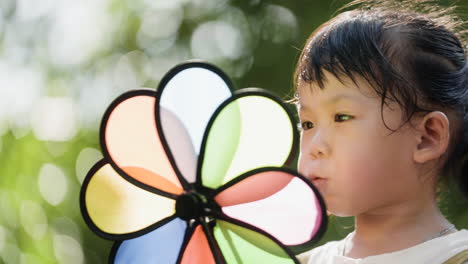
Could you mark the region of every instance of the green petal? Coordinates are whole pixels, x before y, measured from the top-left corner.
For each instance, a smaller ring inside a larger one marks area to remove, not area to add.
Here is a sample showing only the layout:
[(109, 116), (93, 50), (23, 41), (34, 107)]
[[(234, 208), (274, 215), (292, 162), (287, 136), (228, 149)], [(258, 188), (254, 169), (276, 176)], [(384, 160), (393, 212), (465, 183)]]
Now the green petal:
[(294, 259), (278, 244), (270, 238), (259, 233), (237, 225), (229, 223), (225, 221), (218, 220), (217, 224), (214, 228), (214, 235), (225, 259), (228, 264), (268, 263), (283, 264), (291, 264), (295, 263)]
[(224, 183), (226, 174), (230, 167), (240, 141), (241, 125), (241, 114), (237, 100), (232, 102), (225, 106), (216, 118), (209, 132), (205, 149), (202, 171), (202, 181), (204, 186), (214, 188), (218, 187)]
[(257, 168), (269, 166), (282, 166), (289, 157), (293, 143), (293, 130), (291, 118), (281, 104), (275, 100), (257, 93), (242, 94), (236, 99), (228, 103), (215, 118), (212, 126), (208, 133), (202, 167), (202, 182), (205, 187), (216, 188), (244, 173)]

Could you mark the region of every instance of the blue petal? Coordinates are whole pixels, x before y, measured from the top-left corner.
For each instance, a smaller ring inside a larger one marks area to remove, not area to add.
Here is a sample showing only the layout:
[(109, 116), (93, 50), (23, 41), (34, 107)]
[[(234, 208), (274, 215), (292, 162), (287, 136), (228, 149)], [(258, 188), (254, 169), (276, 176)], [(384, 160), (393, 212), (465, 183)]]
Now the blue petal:
[(122, 242), (117, 251), (114, 262), (118, 264), (123, 263), (141, 264), (146, 263), (152, 263), (171, 264), (175, 263), (178, 257), (184, 237), (187, 226), (186, 222), (177, 217), (176, 219), (158, 228), (151, 232), (139, 237)]

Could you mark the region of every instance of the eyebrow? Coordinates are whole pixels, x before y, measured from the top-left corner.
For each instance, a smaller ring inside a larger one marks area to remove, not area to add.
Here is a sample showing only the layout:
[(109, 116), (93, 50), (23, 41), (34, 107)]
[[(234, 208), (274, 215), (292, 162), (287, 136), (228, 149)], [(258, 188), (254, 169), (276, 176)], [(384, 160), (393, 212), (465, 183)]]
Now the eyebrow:
[[(335, 95), (326, 100), (325, 99), (324, 105), (328, 106), (331, 105), (335, 104), (340, 101), (342, 100), (359, 101), (359, 98), (355, 96), (348, 94), (339, 94)], [(298, 103), (299, 109), (310, 110), (310, 108), (306, 106), (301, 105), (299, 100)]]

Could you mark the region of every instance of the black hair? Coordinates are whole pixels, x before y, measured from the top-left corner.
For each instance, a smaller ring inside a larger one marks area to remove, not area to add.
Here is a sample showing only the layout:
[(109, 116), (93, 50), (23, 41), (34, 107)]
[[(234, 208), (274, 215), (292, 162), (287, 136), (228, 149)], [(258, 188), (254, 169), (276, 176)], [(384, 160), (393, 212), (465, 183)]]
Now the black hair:
[(445, 155), (446, 160), (441, 169), (441, 175), (455, 181), (464, 195), (468, 198), (468, 78), (468, 70), (466, 37), (467, 33), (466, 26), (462, 19), (453, 14), (456, 6), (444, 7), (433, 5), (433, 0), (357, 0), (343, 7), (340, 11), (359, 5), (356, 9), (343, 12), (321, 26), (311, 34), (300, 56), (294, 76), (295, 87), (299, 80), (317, 84), (323, 90), (325, 78), (323, 70), (328, 71), (341, 81), (344, 75), (356, 83), (356, 77), (364, 78), (381, 98), (381, 109), (390, 102), (395, 102), (403, 109), (404, 121), (400, 127), (407, 123), (416, 113), (425, 113), (437, 110), (445, 112), (449, 116), (451, 131), (449, 147)]

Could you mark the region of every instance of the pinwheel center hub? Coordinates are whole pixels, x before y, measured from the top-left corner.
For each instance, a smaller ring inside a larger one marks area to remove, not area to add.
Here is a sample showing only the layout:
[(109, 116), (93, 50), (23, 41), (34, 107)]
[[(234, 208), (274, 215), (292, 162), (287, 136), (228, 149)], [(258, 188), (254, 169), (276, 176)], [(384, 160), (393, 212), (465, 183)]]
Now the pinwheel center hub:
[(185, 220), (198, 219), (205, 216), (210, 216), (213, 209), (211, 205), (204, 196), (196, 193), (187, 193), (178, 197), (176, 204), (176, 208), (177, 216)]

